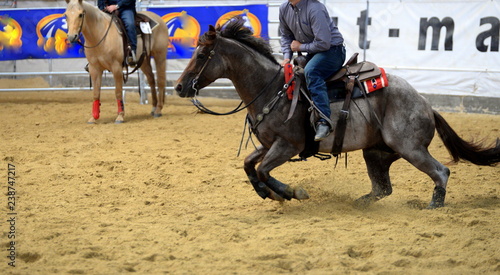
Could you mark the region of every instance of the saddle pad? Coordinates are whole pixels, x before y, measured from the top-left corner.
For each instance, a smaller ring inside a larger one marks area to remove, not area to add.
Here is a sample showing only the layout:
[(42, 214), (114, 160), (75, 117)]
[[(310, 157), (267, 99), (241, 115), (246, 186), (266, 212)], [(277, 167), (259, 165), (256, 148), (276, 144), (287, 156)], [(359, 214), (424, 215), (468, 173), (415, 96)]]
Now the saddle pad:
[[(384, 68), (379, 68), (381, 72), (381, 76), (371, 79), (365, 80), (360, 82), (367, 94), (369, 94), (373, 92), (381, 89), (390, 85), (389, 84)], [(328, 93), (330, 103), (344, 101), (346, 96), (345, 83), (341, 81), (336, 81), (338, 82), (333, 82), (327, 83)], [(359, 88), (356, 84), (353, 89), (352, 96), (351, 98), (354, 99), (359, 98), (364, 96), (360, 86)]]
[(155, 29), (159, 23), (145, 14), (141, 13), (137, 13), (135, 19), (136, 29), (138, 32), (139, 35), (141, 33), (146, 34), (148, 33), (143, 32), (140, 26), (140, 22), (144, 22), (148, 24), (149, 24), (151, 30)]
[(385, 71), (383, 68), (380, 68), (381, 73), (379, 77), (368, 79), (364, 81), (362, 81), (362, 85), (363, 85), (366, 92), (366, 93), (370, 93), (377, 90), (388, 86), (389, 85)]

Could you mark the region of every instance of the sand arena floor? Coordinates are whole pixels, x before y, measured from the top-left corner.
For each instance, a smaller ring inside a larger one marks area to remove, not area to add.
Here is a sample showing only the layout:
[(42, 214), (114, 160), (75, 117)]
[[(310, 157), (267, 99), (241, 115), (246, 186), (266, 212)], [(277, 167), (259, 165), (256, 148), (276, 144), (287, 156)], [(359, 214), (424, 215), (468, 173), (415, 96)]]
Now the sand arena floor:
[[(250, 146), (238, 157), (237, 152), (243, 129), (245, 112), (223, 117), (198, 114), (188, 100), (172, 96), (168, 96), (163, 118), (154, 119), (149, 115), (150, 105), (139, 105), (138, 94), (127, 94), (125, 124), (115, 125), (116, 104), (112, 92), (103, 92), (100, 123), (87, 126), (92, 104), (90, 92), (25, 92), (0, 94), (0, 157), (2, 180), (1, 269), (3, 274), (124, 274), (132, 271), (138, 274), (356, 274), (498, 274), (500, 270), (500, 167), (480, 167), (464, 162), (446, 165), (452, 170), (445, 208), (434, 210), (423, 210), (430, 200), (434, 186), (428, 177), (403, 160), (396, 161), (391, 170), (394, 194), (366, 209), (354, 208), (353, 201), (371, 190), (361, 151), (349, 153), (347, 170), (341, 164), (334, 168), (334, 160), (322, 161), (312, 158), (305, 162), (286, 163), (274, 171), (273, 176), (286, 183), (305, 188), (312, 198), (305, 201), (276, 202), (262, 199), (253, 191), (242, 168), (243, 158), (254, 149)], [(490, 143), (500, 136), (500, 116), (456, 113), (443, 113), (445, 118), (465, 140), (485, 138)], [(15, 165), (15, 235), (16, 267), (9, 267), (9, 217), (7, 184), (8, 164)], [(430, 147), (430, 153), (445, 165), (451, 158), (437, 136)], [(237, 105), (237, 101), (206, 98), (204, 103), (215, 110), (226, 111)]]

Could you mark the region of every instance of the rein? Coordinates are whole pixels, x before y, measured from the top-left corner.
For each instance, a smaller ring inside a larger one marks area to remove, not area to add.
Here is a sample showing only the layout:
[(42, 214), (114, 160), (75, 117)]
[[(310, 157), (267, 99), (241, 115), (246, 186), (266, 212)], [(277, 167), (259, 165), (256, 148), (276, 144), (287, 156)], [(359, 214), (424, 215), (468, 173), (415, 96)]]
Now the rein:
[[(110, 20), (110, 22), (106, 31), (104, 35), (101, 39), (96, 45), (92, 46), (86, 46), (82, 43), (81, 42), (79, 38), (77, 41), (77, 43), (83, 47), (88, 49), (97, 47), (98, 46), (102, 43), (107, 36), (113, 22), (116, 16), (116, 14), (114, 11), (111, 15), (112, 17)], [(86, 12), (85, 11), (83, 12), (82, 21), (79, 30), (79, 35), (81, 35), (81, 33), (85, 17)]]
[(230, 115), (238, 112), (243, 110), (247, 108), (251, 105), (261, 96), (262, 96), (267, 89), (276, 79), (281, 71), (281, 66), (273, 78), (259, 93), (254, 99), (244, 106), (242, 108), (243, 102), (242, 100), (237, 107), (231, 111), (224, 113), (219, 113), (211, 110), (204, 106), (196, 97), (192, 99), (191, 100), (191, 101), (195, 107), (196, 107), (201, 111), (208, 114), (215, 115)]

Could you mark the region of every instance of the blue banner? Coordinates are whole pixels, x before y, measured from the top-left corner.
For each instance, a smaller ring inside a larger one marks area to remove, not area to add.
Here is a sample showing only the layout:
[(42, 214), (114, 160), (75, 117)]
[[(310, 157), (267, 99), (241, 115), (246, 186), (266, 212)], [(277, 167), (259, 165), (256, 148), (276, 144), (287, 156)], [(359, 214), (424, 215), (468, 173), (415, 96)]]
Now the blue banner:
[(259, 36), (264, 38), (268, 38), (268, 7), (265, 5), (247, 5), (243, 6), (208, 6), (204, 7), (152, 8), (148, 10), (159, 15), (167, 25), (169, 30), (170, 44), (168, 52), (168, 58), (190, 58), (198, 40), (199, 36), (208, 30), (209, 25), (217, 26), (222, 25), (230, 18), (237, 15), (242, 15), (246, 21), (245, 25), (253, 30), (255, 36)]
[[(0, 61), (5, 60), (64, 58), (78, 58), (85, 57), (83, 48), (79, 45), (67, 43), (67, 28), (64, 16), (65, 9), (32, 9), (28, 10), (18, 9), (10, 10), (0, 10)], [(169, 30), (170, 44), (167, 55), (169, 59), (190, 58), (200, 35), (207, 31), (209, 25), (223, 25), (231, 16), (242, 15), (246, 21), (246, 25), (254, 31), (254, 35), (266, 38), (268, 37), (268, 7), (264, 5), (245, 5), (243, 6), (216, 6), (194, 7), (156, 8), (147, 9), (161, 16)]]

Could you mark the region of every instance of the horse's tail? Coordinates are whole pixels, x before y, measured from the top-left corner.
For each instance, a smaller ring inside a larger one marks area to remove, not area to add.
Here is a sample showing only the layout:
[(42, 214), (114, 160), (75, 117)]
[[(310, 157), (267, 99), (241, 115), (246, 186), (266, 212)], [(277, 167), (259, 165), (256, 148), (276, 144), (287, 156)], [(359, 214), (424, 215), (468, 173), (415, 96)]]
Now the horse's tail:
[(477, 165), (493, 165), (500, 162), (500, 141), (497, 137), (496, 145), (486, 149), (482, 144), (478, 143), (468, 142), (459, 137), (457, 134), (445, 120), (437, 111), (433, 110), (435, 121), (436, 129), (444, 144), (456, 163), (460, 159), (466, 160)]

